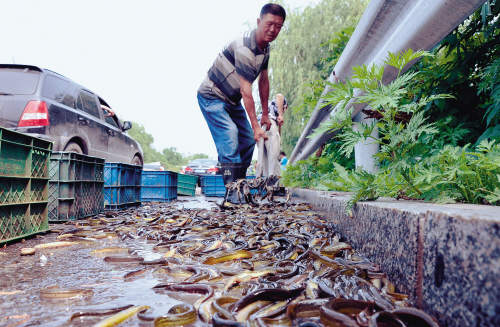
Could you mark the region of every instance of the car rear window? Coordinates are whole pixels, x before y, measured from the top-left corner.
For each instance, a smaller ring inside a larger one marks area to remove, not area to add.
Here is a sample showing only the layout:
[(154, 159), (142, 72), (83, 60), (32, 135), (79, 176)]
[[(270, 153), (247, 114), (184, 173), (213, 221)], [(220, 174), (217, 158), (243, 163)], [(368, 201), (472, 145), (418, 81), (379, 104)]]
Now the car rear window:
[(43, 96), (57, 101), (61, 102), (65, 95), (68, 89), (69, 82), (53, 76), (48, 75), (45, 80), (42, 93)]
[(217, 160), (207, 159), (197, 159), (193, 161), (188, 165), (217, 165), (218, 161)]
[(34, 94), (37, 88), (41, 73), (42, 72), (33, 70), (27, 68), (0, 68), (0, 93), (12, 94), (17, 95), (25, 95)]

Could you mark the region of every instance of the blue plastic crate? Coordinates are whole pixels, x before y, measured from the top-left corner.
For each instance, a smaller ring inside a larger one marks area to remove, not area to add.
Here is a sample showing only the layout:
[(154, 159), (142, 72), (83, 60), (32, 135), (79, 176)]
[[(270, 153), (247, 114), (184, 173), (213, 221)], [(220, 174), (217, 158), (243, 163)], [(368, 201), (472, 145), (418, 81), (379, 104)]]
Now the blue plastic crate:
[(204, 177), (204, 179), (202, 187), (202, 193), (209, 197), (221, 197), (225, 196), (226, 190), (223, 180), (222, 175), (208, 175)]
[(106, 210), (111, 211), (115, 211), (122, 210), (133, 207), (140, 206), (141, 204), (141, 202), (136, 202), (132, 203), (128, 203), (115, 205), (106, 205)]
[(107, 204), (120, 204), (136, 202), (140, 202), (140, 192), (136, 192), (141, 188), (123, 186), (125, 187), (112, 187), (106, 188), (105, 195), (105, 200)]
[(105, 164), (104, 175), (105, 186), (141, 186), (142, 166), (120, 163), (107, 163)]
[(121, 163), (106, 163), (104, 171), (104, 192), (105, 210), (119, 210), (134, 206), (139, 206), (141, 203), (141, 198), (142, 166), (133, 165)]
[[(258, 192), (258, 190), (256, 189), (251, 189), (251, 191), (250, 191), (252, 195), (256, 195)], [(254, 179), (255, 177), (255, 175), (248, 175), (247, 174), (246, 179)], [(265, 192), (263, 189), (262, 193), (264, 194)]]
[(141, 201), (146, 202), (156, 201), (159, 202), (168, 202), (177, 199), (177, 190), (178, 174), (174, 172), (168, 171), (144, 171), (142, 174)]

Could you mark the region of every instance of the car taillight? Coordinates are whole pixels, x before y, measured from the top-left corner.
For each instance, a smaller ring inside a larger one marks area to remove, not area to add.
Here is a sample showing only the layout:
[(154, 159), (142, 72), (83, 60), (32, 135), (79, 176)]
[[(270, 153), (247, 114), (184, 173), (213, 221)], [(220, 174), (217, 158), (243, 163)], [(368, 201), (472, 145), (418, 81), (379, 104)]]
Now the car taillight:
[(214, 167), (213, 168), (209, 168), (207, 171), (207, 173), (211, 173), (216, 174), (218, 172), (218, 168)]
[(49, 118), (47, 106), (45, 101), (33, 101), (28, 102), (24, 110), (20, 120), (17, 127), (36, 126), (49, 126)]
[(189, 167), (186, 167), (185, 170), (185, 172), (193, 172), (193, 169)]

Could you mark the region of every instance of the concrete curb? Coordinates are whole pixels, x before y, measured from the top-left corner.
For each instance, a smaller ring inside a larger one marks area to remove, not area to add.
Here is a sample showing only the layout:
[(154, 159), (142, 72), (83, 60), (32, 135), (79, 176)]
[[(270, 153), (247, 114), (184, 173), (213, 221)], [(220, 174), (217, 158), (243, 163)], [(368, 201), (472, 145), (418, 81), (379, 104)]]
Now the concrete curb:
[(380, 265), (400, 292), (408, 294), (415, 305), (437, 318), (441, 326), (500, 326), (500, 207), (459, 204), (442, 205), (382, 198), (375, 201), (360, 202), (351, 211), (351, 215), (345, 212), (350, 193), (329, 192), (301, 189), (292, 189), (293, 196), (311, 204), (315, 209), (324, 213), (327, 220), (333, 222), (337, 232), (371, 260)]

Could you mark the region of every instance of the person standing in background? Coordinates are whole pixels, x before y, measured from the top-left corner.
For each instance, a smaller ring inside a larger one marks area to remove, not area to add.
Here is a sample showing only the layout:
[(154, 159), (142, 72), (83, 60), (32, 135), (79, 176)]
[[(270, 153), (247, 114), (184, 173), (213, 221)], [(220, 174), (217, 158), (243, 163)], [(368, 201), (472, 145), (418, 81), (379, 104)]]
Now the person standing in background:
[(281, 151), (280, 156), (280, 164), (281, 162), (280, 166), (281, 170), (285, 171), (286, 167), (288, 161), (286, 155), (284, 151)]
[[(288, 106), (286, 99), (282, 94), (277, 94), (275, 99), (269, 102), (268, 107), (268, 116), (272, 125), (266, 127), (266, 134), (268, 138), (264, 143), (263, 158), (258, 158), (258, 161), (262, 163), (263, 167), (263, 176), (281, 176), (280, 161), (280, 157), (281, 141), (279, 129), (283, 124), (284, 120), (283, 116)], [(261, 122), (262, 113), (256, 118), (263, 127), (264, 122)]]

